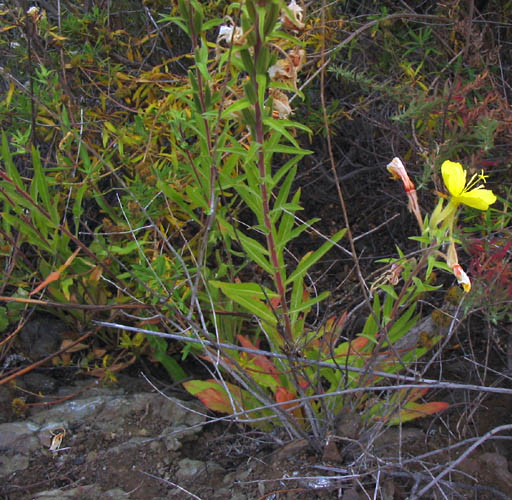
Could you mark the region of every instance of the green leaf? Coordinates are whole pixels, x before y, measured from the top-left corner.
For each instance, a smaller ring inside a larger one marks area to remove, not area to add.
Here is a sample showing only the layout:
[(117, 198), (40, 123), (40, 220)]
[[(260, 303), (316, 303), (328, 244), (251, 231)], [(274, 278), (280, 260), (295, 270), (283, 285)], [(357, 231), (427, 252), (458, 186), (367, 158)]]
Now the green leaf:
[(269, 35), (272, 32), (277, 21), (280, 13), (280, 6), (279, 2), (272, 2), (270, 5), (266, 7), (264, 28), (263, 31), (263, 39)]
[[(291, 169), (286, 178), (280, 187), (278, 195), (274, 204), (273, 209), (280, 209), (287, 201), (292, 184), (296, 176), (297, 169), (296, 166)], [(293, 196), (294, 202), (298, 204), (300, 197), (300, 189)]]
[(152, 348), (154, 357), (162, 364), (169, 374), (174, 382), (178, 382), (187, 378), (187, 375), (176, 360), (167, 354), (168, 345), (165, 339), (157, 336), (148, 334), (146, 338), (149, 344)]
[(254, 85), (251, 81), (246, 81), (243, 86), (246, 97), (250, 104), (254, 105), (257, 102), (258, 98)]
[(2, 158), (5, 164), (6, 171), (11, 180), (22, 190), (24, 186), (20, 175), (13, 162), (6, 136), (4, 131), (2, 131)]
[[(388, 337), (391, 343), (393, 344), (399, 340), (411, 330), (417, 322), (419, 318), (419, 314), (413, 317), (416, 307), (416, 302), (414, 302), (400, 317), (391, 327), (388, 333)], [(387, 345), (387, 341), (386, 343), (383, 345)]]
[(295, 147), (282, 144), (278, 144), (270, 147), (265, 146), (264, 150), (266, 154), (267, 153), (277, 153), (295, 155), (305, 156), (306, 155), (313, 154), (313, 151), (303, 149), (299, 147)]
[(364, 337), (375, 342), (375, 336), (380, 328), (381, 308), (380, 300), (378, 294), (375, 294), (373, 301), (373, 314), (370, 314), (367, 319), (363, 328), (363, 332), (360, 335)]
[(8, 327), (9, 323), (8, 317), (7, 314), (7, 310), (4, 306), (0, 306), (0, 332), (2, 332)]
[[(250, 75), (254, 74), (254, 70), (253, 59), (248, 49), (242, 49), (241, 51), (240, 49), (240, 54), (244, 67), (245, 71)], [(254, 86), (253, 88), (253, 95), (256, 96), (256, 94), (254, 91)], [(252, 101), (249, 97), (249, 99), (252, 103), (256, 102), (256, 100)]]
[(13, 216), (13, 215), (5, 212), (1, 213), (3, 219), (11, 225), (11, 226), (16, 228), (20, 233), (24, 235), (28, 242), (45, 250), (52, 254), (54, 253), (54, 251), (47, 241), (42, 238), (32, 226), (31, 226), (20, 217)]
[(268, 273), (273, 276), (274, 270), (273, 266), (265, 256), (269, 254), (265, 247), (255, 240), (247, 236), (242, 233), (238, 232), (237, 234), (240, 241), (242, 245), (243, 249), (252, 260)]
[(258, 87), (258, 101), (260, 106), (263, 107), (264, 104), (266, 88), (267, 76), (266, 72), (263, 74), (257, 74), (256, 76), (256, 80)]
[[(41, 199), (44, 209), (49, 213), (52, 220), (55, 224), (59, 224), (59, 217), (57, 210), (58, 202), (54, 199), (50, 200), (50, 196), (47, 181), (42, 169), (39, 152), (34, 148), (32, 148), (32, 154), (34, 173), (33, 183), (35, 183), (37, 193), (38, 193)], [(36, 201), (38, 197), (34, 197), (34, 201)]]
[(306, 254), (301, 260), (298, 266), (288, 278), (286, 281), (286, 285), (291, 283), (299, 277), (303, 277), (310, 267), (320, 260), (332, 247), (336, 243), (345, 235), (347, 229), (342, 229), (335, 234), (318, 249), (311, 253)]
[(317, 296), (312, 298), (305, 301), (302, 301), (290, 309), (290, 313), (297, 313), (303, 311), (308, 310), (314, 305), (324, 300), (329, 296), (331, 292), (323, 292)]
[(93, 170), (91, 162), (86, 148), (85, 145), (81, 144), (79, 148), (79, 154), (84, 166), (85, 172), (88, 176), (92, 174)]
[(394, 299), (397, 300), (398, 298), (398, 296), (393, 286), (385, 284), (381, 284), (383, 285), (378, 285), (378, 288), (382, 289), (386, 294), (390, 296)]
[(72, 209), (73, 216), (75, 228), (75, 236), (78, 236), (78, 232), (80, 228), (80, 218), (83, 212), (82, 205), (83, 196), (88, 188), (88, 183), (83, 183), (80, 187), (76, 193)]
[[(386, 293), (384, 300), (383, 309), (383, 323), (384, 325), (388, 323), (391, 319), (391, 315), (395, 301), (394, 299), (395, 299), (392, 294)], [(387, 285), (382, 285), (385, 286)]]
[(112, 253), (120, 255), (127, 255), (135, 251), (139, 251), (139, 246), (144, 244), (148, 244), (151, 242), (145, 242), (141, 241), (137, 242), (135, 241), (131, 241), (122, 246), (112, 245), (107, 248)]
[(232, 104), (223, 110), (221, 117), (223, 119), (230, 118), (232, 114), (233, 114), (242, 110), (250, 106), (251, 104), (247, 98), (241, 98), (236, 101)]
[(295, 147), (299, 148), (299, 145), (295, 138), (289, 133), (284, 124), (285, 120), (276, 120), (272, 118), (267, 118), (263, 120), (264, 125), (277, 132), (281, 134), (289, 140)]
[(215, 287), (220, 288), (225, 295), (232, 300), (242, 306), (247, 310), (266, 322), (273, 326), (277, 324), (277, 320), (271, 308), (262, 302), (262, 300), (278, 297), (278, 294), (262, 287), (261, 285), (254, 283), (227, 283), (212, 280), (208, 283)]

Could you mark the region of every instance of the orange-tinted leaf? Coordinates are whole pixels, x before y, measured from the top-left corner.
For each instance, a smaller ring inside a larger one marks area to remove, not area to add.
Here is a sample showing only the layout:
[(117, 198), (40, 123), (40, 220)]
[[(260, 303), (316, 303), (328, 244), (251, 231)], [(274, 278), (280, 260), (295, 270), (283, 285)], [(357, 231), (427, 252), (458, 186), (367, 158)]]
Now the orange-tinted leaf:
[[(288, 401), (296, 399), (296, 396), (292, 393), (286, 388), (281, 386), (276, 389), (275, 396), (276, 402), (280, 403), (284, 403)], [(300, 419), (302, 417), (302, 413), (300, 408), (296, 408), (292, 410), (292, 413), (295, 417)], [(287, 410), (296, 407), (297, 402), (293, 402), (295, 403), (283, 404), (281, 406), (282, 408)]]
[(192, 380), (183, 383), (184, 388), (193, 395), (199, 398), (204, 405), (211, 410), (228, 414), (233, 413), (233, 408), (230, 400), (224, 389), (217, 381), (211, 380), (206, 381)]
[(336, 348), (336, 357), (340, 357), (349, 355), (362, 354), (362, 351), (366, 346), (369, 342), (368, 338), (360, 336), (356, 338), (350, 342), (346, 342), (342, 344)]
[(87, 280), (91, 283), (98, 283), (102, 275), (103, 271), (103, 267), (99, 265), (92, 269), (92, 270)]
[(227, 395), (222, 392), (220, 388), (207, 388), (196, 395), (206, 407), (214, 411), (228, 414), (233, 412), (231, 404)]
[(51, 283), (58, 280), (60, 277), (60, 272), (56, 271), (54, 271), (49, 274), (47, 278), (42, 282), (33, 290), (29, 293), (29, 297), (37, 293), (48, 286)]
[(298, 375), (297, 380), (299, 384), (302, 389), (306, 389), (308, 388), (310, 384), (304, 377), (299, 376)]
[(321, 349), (324, 354), (326, 354), (333, 351), (338, 340), (342, 332), (345, 321), (346, 320), (347, 312), (345, 311), (340, 317), (332, 316), (326, 321), (325, 326), (320, 329), (319, 334), (319, 338), (312, 343), (317, 347), (321, 345)]
[(280, 303), (281, 302), (280, 297), (274, 297), (270, 299), (270, 303), (273, 308), (276, 309), (279, 307)]
[[(421, 397), (425, 396), (429, 389), (427, 388), (414, 388), (409, 390), (407, 397), (407, 402), (410, 403), (417, 401)], [(408, 390), (403, 390), (406, 391)]]
[(398, 413), (400, 415), (390, 420), (390, 425), (396, 425), (440, 412), (449, 408), (449, 404), (445, 402), (431, 402), (422, 404), (416, 403), (409, 403)]
[[(261, 368), (263, 373), (271, 375), (279, 384), (280, 381), (279, 376), (279, 372), (273, 363), (269, 359), (262, 355), (255, 355), (249, 354), (249, 356), (253, 358), (255, 363)], [(253, 349), (257, 349), (257, 347), (253, 345), (251, 341), (245, 337), (241, 335), (237, 335), (238, 340), (243, 347)]]
[(62, 272), (71, 264), (76, 256), (79, 252), (81, 248), (77, 248), (73, 253), (59, 269), (56, 271), (51, 272), (45, 280), (33, 290), (29, 294), (30, 297), (46, 287), (53, 282), (59, 280)]

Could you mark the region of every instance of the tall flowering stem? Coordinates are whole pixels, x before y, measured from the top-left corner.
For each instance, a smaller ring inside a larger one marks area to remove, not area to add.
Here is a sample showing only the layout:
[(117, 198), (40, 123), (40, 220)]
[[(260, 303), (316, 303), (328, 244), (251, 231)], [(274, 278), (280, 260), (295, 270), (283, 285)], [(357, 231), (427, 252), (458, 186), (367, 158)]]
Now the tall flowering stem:
[[(293, 337), (292, 330), (286, 297), (286, 290), (284, 282), (282, 270), (279, 262), (274, 235), (274, 228), (271, 221), (269, 195), (267, 187), (264, 148), (265, 139), (264, 134), (262, 109), (259, 100), (254, 103), (255, 119), (255, 138), (258, 145), (258, 165), (260, 180), (260, 191), (263, 208), (264, 221), (266, 232), (267, 245), (274, 270), (274, 280), (277, 291), (280, 297), (280, 304), (282, 309), (284, 325), (283, 332), (284, 339), (287, 344), (291, 346)], [(254, 57), (255, 63), (254, 67), (257, 67), (263, 44), (258, 31), (256, 34), (256, 42), (254, 46)], [(259, 88), (256, 73), (251, 75), (257, 96), (259, 92)]]

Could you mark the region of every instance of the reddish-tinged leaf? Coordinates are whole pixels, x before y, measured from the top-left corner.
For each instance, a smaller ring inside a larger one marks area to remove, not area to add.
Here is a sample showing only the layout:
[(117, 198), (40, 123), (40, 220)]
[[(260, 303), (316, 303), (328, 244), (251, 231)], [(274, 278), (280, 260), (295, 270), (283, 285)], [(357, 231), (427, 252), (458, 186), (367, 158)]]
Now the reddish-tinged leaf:
[(224, 388), (217, 381), (211, 380), (206, 381), (192, 380), (183, 383), (184, 388), (190, 393), (198, 397), (205, 406), (211, 410), (229, 414), (233, 413), (233, 406)]
[(270, 303), (273, 308), (276, 309), (279, 307), (280, 303), (281, 302), (280, 297), (274, 297), (270, 299)]
[(47, 278), (42, 282), (33, 290), (29, 293), (29, 297), (30, 297), (37, 293), (46, 287), (51, 283), (58, 280), (60, 277), (60, 272), (56, 271), (54, 271), (49, 274)]
[(310, 383), (303, 377), (298, 376), (297, 379), (297, 380), (299, 384), (302, 389), (306, 389), (309, 387)]
[[(296, 396), (283, 386), (281, 386), (276, 389), (275, 396), (276, 402), (280, 403), (284, 403), (288, 401), (296, 399)], [(295, 408), (291, 413), (297, 418), (302, 418), (302, 413), (300, 408)], [(287, 410), (294, 407), (299, 403), (295, 402), (294, 403), (284, 404), (281, 405), (282, 408)]]
[[(276, 382), (280, 383), (279, 372), (273, 363), (263, 355), (257, 355), (249, 354), (249, 356), (253, 358), (255, 363), (262, 369), (262, 373), (271, 375)], [(251, 341), (245, 337), (241, 335), (237, 335), (238, 340), (243, 347), (253, 349), (257, 349), (257, 347), (253, 345)]]
[[(420, 398), (426, 395), (426, 393), (430, 390), (427, 388), (414, 388), (409, 390), (407, 397), (407, 402), (410, 403), (417, 401)], [(406, 391), (408, 390), (403, 390)]]
[(408, 403), (398, 414), (400, 415), (390, 420), (390, 425), (396, 425), (440, 412), (449, 408), (449, 404), (445, 402), (431, 402), (422, 404), (414, 403)]
[(228, 414), (233, 412), (232, 406), (227, 395), (222, 392), (220, 388), (209, 388), (204, 390), (197, 394), (197, 396), (206, 407), (214, 411)]
[(342, 344), (336, 348), (336, 357), (340, 357), (350, 355), (363, 354), (362, 351), (365, 346), (369, 343), (369, 339), (361, 336), (356, 338), (350, 342), (346, 342)]
[(326, 354), (333, 351), (338, 340), (340, 335), (341, 335), (346, 318), (347, 312), (345, 311), (340, 317), (334, 316), (328, 319), (325, 325), (321, 330), (322, 334), (314, 343), (316, 346), (321, 345), (322, 347), (322, 352)]
[(29, 297), (37, 293), (41, 290), (45, 288), (50, 284), (55, 281), (59, 280), (61, 275), (67, 267), (69, 267), (79, 252), (81, 248), (77, 248), (69, 258), (66, 261), (63, 265), (60, 266), (58, 270), (50, 273), (46, 279), (42, 282), (33, 290), (29, 293)]

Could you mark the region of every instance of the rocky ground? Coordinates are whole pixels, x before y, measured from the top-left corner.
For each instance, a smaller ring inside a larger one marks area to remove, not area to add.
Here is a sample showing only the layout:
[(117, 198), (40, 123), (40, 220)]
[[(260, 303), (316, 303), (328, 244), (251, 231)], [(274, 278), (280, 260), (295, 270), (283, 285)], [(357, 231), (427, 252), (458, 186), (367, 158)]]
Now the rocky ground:
[[(9, 500), (108, 499), (155, 500), (177, 498), (197, 498), (208, 500), (292, 499), (339, 498), (356, 500), (366, 498), (371, 492), (361, 481), (349, 479), (351, 470), (341, 447), (324, 451), (323, 457), (313, 453), (306, 441), (278, 442), (283, 436), (265, 435), (212, 421), (198, 402), (181, 400), (156, 391), (142, 378), (120, 376), (119, 383), (109, 387), (102, 387), (87, 380), (77, 380), (54, 390), (58, 403), (31, 407), (26, 415), (14, 415), (6, 402), (13, 397), (13, 389), (4, 388), (0, 395), (3, 399), (0, 429), (0, 499)], [(372, 448), (374, 456), (379, 456), (383, 472), (379, 490), (386, 500), (406, 498), (408, 484), (397, 473), (385, 475), (385, 463), (395, 462), (400, 452), (401, 460), (444, 447), (449, 443), (448, 434), (437, 424), (429, 428), (411, 427), (388, 429), (379, 436)], [(464, 488), (461, 498), (504, 499), (512, 488), (512, 475), (509, 468), (512, 452), (509, 441), (503, 441), (483, 449), (466, 460), (449, 479)], [(17, 382), (28, 391), (43, 385), (49, 388), (56, 382), (43, 373), (36, 372)], [(487, 401), (498, 419), (510, 414), (511, 402), (502, 397)], [(458, 455), (453, 451), (425, 460), (425, 465), (445, 464)]]

